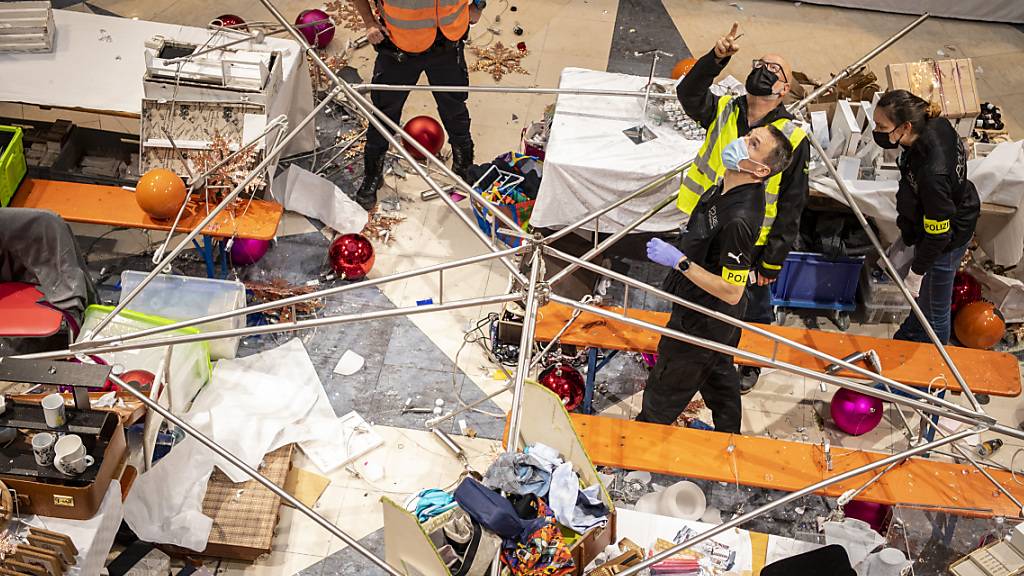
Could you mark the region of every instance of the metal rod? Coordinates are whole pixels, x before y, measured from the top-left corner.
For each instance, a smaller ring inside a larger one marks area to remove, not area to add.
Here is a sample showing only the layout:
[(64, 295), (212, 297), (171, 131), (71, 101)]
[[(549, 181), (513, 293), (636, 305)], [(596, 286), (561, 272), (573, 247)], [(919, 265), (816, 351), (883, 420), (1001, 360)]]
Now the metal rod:
[[(927, 393), (838, 358), (782, 336), (753, 324), (748, 323), (723, 313), (694, 303), (616, 272), (549, 247), (544, 247), (545, 254), (576, 264), (586, 269), (640, 289), (678, 305), (682, 306), (741, 329), (747, 330), (798, 350), (825, 361), (836, 364), (870, 380), (893, 386), (903, 392), (961, 414), (975, 418), (987, 424), (994, 424), (995, 420), (946, 400), (932, 396)], [(837, 377), (828, 374), (823, 375), (813, 371), (811, 378), (830, 382)]]
[(774, 509), (822, 489), (858, 476), (928, 450), (959, 440), (976, 432), (970, 429), (928, 443), (833, 476), (789, 494), (745, 514), (736, 517), (659, 553), (619, 573), (619, 576), (630, 576), (661, 562), (681, 551), (694, 546), (717, 535), (737, 527)]
[(80, 353), (101, 354), (130, 350), (144, 349), (177, 344), (274, 333), (282, 333), (326, 326), (400, 316), (422, 314), (513, 301), (523, 298), (522, 292), (497, 296), (490, 296), (454, 301), (444, 304), (434, 304), (345, 315), (331, 316), (291, 322), (231, 329), (148, 340), (138, 340), (134, 342), (101, 346), (83, 352), (65, 351), (47, 352), (25, 355), (25, 359), (51, 359), (72, 357)]
[(497, 396), (511, 390), (513, 382), (509, 381), (505, 386), (489, 394), (484, 397), (460, 407), (452, 412), (427, 420), (423, 425), (427, 428), (432, 428), (443, 422), (451, 419), (463, 413), (470, 411), (487, 402)]
[[(364, 116), (371, 126), (379, 132), (411, 166), (416, 173), (436, 192), (472, 232), (485, 243), (492, 252), (498, 250), (494, 243), (490, 242), (471, 217), (458, 207), (455, 201), (442, 192), (442, 188), (415, 160), (407, 149), (401, 143), (401, 139), (405, 141), (463, 190), (465, 194), (478, 200), (487, 210), (489, 205), (483, 196), (457, 175), (439, 159), (428, 151), (425, 147), (379, 110), (367, 99), (339, 77), (335, 73), (309, 44), (306, 39), (283, 15), (270, 0), (259, 0), (263, 5), (303, 49), (305, 53), (324, 73), (333, 84), (345, 94), (348, 105)], [(506, 258), (501, 258), (503, 263), (520, 283), (526, 283), (526, 278), (515, 265)], [(518, 225), (508, 216), (499, 210), (490, 210), (495, 217), (513, 229)]]
[(519, 433), (522, 416), (522, 399), (525, 380), (531, 364), (538, 304), (538, 279), (541, 278), (542, 256), (540, 249), (535, 249), (532, 255), (529, 282), (525, 305), (525, 312), (516, 371), (514, 375), (513, 386), (513, 397), (509, 419), (509, 429), (507, 447), (507, 452), (514, 452), (518, 450)]
[[(469, 92), (474, 93), (529, 94), (548, 94), (586, 96), (602, 96), (640, 98), (646, 96), (644, 91), (587, 89), (534, 87), (478, 86), (446, 86), (424, 85), (395, 85), (368, 83), (366, 84), (351, 84), (352, 88), (362, 93), (375, 91), (382, 92), (408, 92), (423, 91), (437, 93)], [(674, 93), (651, 93), (650, 97), (656, 99), (674, 99), (678, 96)]]
[(439, 277), (439, 303), (444, 303), (444, 270), (442, 269), (438, 271)]
[(644, 91), (644, 97), (641, 117), (639, 125), (640, 129), (640, 140), (643, 141), (643, 131), (646, 126), (647, 120), (647, 112), (649, 103), (650, 95), (657, 63), (659, 59), (659, 51), (655, 50), (653, 54), (652, 63), (647, 84)]
[(123, 380), (118, 376), (111, 374), (110, 379), (153, 411), (172, 423), (200, 443), (241, 470), (248, 476), (257, 481), (297, 510), (343, 541), (357, 552), (365, 557), (387, 573), (393, 576), (404, 576), (404, 572), (397, 570), (375, 555), (354, 538), (313, 510), (240, 459), (179, 417)]
[(318, 174), (323, 174), (327, 167), (355, 144), (367, 133), (367, 129), (363, 129), (362, 131), (344, 144), (342, 148), (332, 157), (323, 164), (320, 169), (315, 172)]
[[(217, 215), (233, 202), (236, 197), (271, 164), (290, 141), (299, 134), (306, 125), (314, 119), (321, 109), (327, 105), (332, 98), (326, 98), (297, 124), (295, 128), (286, 135), (244, 179), (198, 224), (187, 235), (146, 277), (117, 304), (110, 314), (100, 321), (98, 325), (86, 335), (85, 340), (90, 340), (101, 332), (127, 305), (133, 299), (197, 236), (215, 219)], [(337, 88), (331, 94), (337, 93)]]
[[(806, 368), (768, 358), (737, 348), (646, 322), (603, 309), (577, 302), (567, 298), (552, 294), (550, 299), (594, 314), (650, 330), (683, 342), (717, 352), (761, 363), (769, 367), (778, 368), (797, 375), (819, 379), (867, 395), (891, 402), (905, 405), (972, 425), (983, 425), (995, 430), (997, 425), (990, 425), (975, 415), (952, 411), (917, 400), (883, 391), (874, 387), (832, 376), (823, 375)], [(1024, 439), (1024, 431), (999, 427), (1008, 430), (1007, 434), (1019, 439)]]
[(169, 324), (122, 335), (95, 339), (87, 343), (72, 344), (68, 350), (77, 353), (81, 347), (88, 345), (101, 345), (123, 342), (129, 340), (182, 329), (210, 322), (242, 316), (305, 302), (313, 299), (331, 296), (372, 286), (377, 286), (395, 281), (432, 273), (440, 270), (459, 267), (486, 261), (503, 256), (511, 256), (524, 248), (515, 247), (497, 252), (480, 255), (449, 262), (441, 263), (424, 268), (402, 272), (378, 278), (370, 279), (294, 296), (242, 308)]
[(885, 253), (880, 241), (853, 197), (845, 182), (839, 175), (832, 161), (815, 137), (807, 139), (814, 148), (852, 211), (877, 252), (886, 272), (899, 288), (922, 327), (948, 367), (975, 411), (984, 413), (983, 409), (945, 348), (918, 304), (906, 286), (902, 278), (896, 271), (894, 266)]

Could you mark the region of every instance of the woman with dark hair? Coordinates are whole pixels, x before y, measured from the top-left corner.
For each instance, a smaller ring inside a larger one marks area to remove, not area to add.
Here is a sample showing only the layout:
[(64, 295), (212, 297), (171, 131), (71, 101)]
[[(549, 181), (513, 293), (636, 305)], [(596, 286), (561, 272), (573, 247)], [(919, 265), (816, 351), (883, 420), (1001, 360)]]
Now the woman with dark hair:
[[(975, 186), (967, 179), (966, 152), (960, 137), (947, 119), (939, 117), (935, 106), (904, 90), (893, 90), (882, 96), (874, 112), (874, 141), (884, 149), (903, 148), (898, 162), (901, 174), (897, 196), (897, 223), (904, 243), (914, 248), (914, 255), (910, 270), (904, 280), (940, 340), (947, 344), (950, 334), (950, 313), (953, 279), (973, 235), (980, 210), (980, 202)], [(924, 342), (930, 341), (915, 315), (911, 314), (894, 335), (895, 339)]]

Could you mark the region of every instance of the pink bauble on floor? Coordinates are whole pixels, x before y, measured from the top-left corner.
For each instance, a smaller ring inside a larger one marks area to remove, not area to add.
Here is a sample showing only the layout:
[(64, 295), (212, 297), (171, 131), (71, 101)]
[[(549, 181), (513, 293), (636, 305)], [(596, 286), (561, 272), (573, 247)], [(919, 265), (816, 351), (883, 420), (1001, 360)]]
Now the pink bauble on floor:
[(853, 500), (842, 506), (845, 516), (861, 520), (868, 523), (875, 532), (883, 533), (885, 527), (885, 523), (890, 507), (888, 505), (858, 500)]
[(328, 14), (322, 10), (316, 9), (311, 9), (302, 11), (295, 20), (295, 24), (311, 46), (318, 48), (324, 48), (330, 43), (334, 36), (335, 32), (335, 27), (333, 22)]
[[(432, 154), (437, 155), (443, 147), (445, 142), (445, 133), (441, 124), (433, 117), (422, 115), (409, 119), (402, 129), (418, 142)], [(425, 157), (403, 139), (403, 145), (418, 161)]]
[(260, 260), (268, 250), (271, 242), (267, 240), (263, 240), (240, 238), (235, 238), (230, 252), (232, 263), (236, 265), (250, 265)]
[(830, 410), (833, 421), (839, 429), (849, 434), (856, 436), (864, 434), (874, 429), (879, 423), (883, 416), (883, 403), (879, 399), (841, 388), (834, 395), (831, 402)]

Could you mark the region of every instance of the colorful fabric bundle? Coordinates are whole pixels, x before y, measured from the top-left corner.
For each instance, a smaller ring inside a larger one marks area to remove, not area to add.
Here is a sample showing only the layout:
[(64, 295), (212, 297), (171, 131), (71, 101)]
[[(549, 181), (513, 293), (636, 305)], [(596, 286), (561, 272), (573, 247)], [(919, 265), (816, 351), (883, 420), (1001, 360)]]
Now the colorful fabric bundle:
[(560, 576), (572, 573), (575, 567), (571, 552), (563, 538), (552, 511), (542, 499), (538, 499), (539, 517), (545, 518), (545, 523), (528, 536), (523, 543), (509, 545), (507, 541), (503, 548), (501, 558), (513, 576)]

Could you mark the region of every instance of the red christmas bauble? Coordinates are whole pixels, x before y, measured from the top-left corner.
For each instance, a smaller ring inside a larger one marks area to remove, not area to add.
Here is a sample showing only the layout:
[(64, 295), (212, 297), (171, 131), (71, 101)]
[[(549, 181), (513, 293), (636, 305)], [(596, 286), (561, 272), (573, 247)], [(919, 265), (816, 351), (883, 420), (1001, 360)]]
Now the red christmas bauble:
[(571, 365), (560, 362), (547, 368), (540, 374), (538, 381), (560, 397), (565, 408), (570, 411), (578, 407), (583, 400), (585, 389), (585, 381), (583, 375)]
[[(129, 370), (120, 375), (120, 379), (127, 383), (132, 385), (141, 392), (148, 394), (155, 380), (155, 375), (147, 370)], [(120, 391), (120, 386), (108, 380), (106, 386), (104, 386), (104, 391)]]
[(966, 347), (980, 349), (989, 349), (1001, 340), (1006, 330), (1005, 321), (1001, 313), (991, 302), (979, 301), (967, 305), (957, 313), (954, 322), (954, 328), (957, 339)]
[(359, 279), (365, 277), (372, 267), (375, 259), (374, 248), (368, 239), (359, 234), (345, 234), (335, 239), (330, 246), (328, 253), (329, 262), (335, 273), (346, 279)]
[[(407, 133), (431, 153), (437, 155), (443, 147), (445, 142), (445, 134), (443, 128), (439, 122), (430, 116), (417, 116), (407, 121), (403, 129)], [(404, 147), (412, 154), (415, 159), (421, 160), (425, 157), (408, 143), (403, 140)]]
[(324, 48), (330, 43), (334, 36), (335, 32), (335, 27), (333, 21), (327, 13), (319, 9), (309, 9), (301, 12), (295, 20), (295, 24), (310, 45), (316, 48)]
[(957, 312), (967, 305), (982, 300), (982, 289), (980, 284), (975, 278), (965, 271), (960, 271), (955, 274), (951, 304), (951, 314), (955, 316)]
[(230, 28), (236, 30), (242, 30), (247, 31), (248, 27), (244, 19), (239, 16), (232, 14), (224, 14), (219, 16), (211, 21), (211, 26), (216, 26)]
[(833, 396), (830, 406), (830, 412), (833, 420), (837, 427), (849, 434), (856, 436), (864, 434), (874, 429), (880, 422), (883, 416), (883, 404), (880, 399), (855, 392), (841, 387)]

